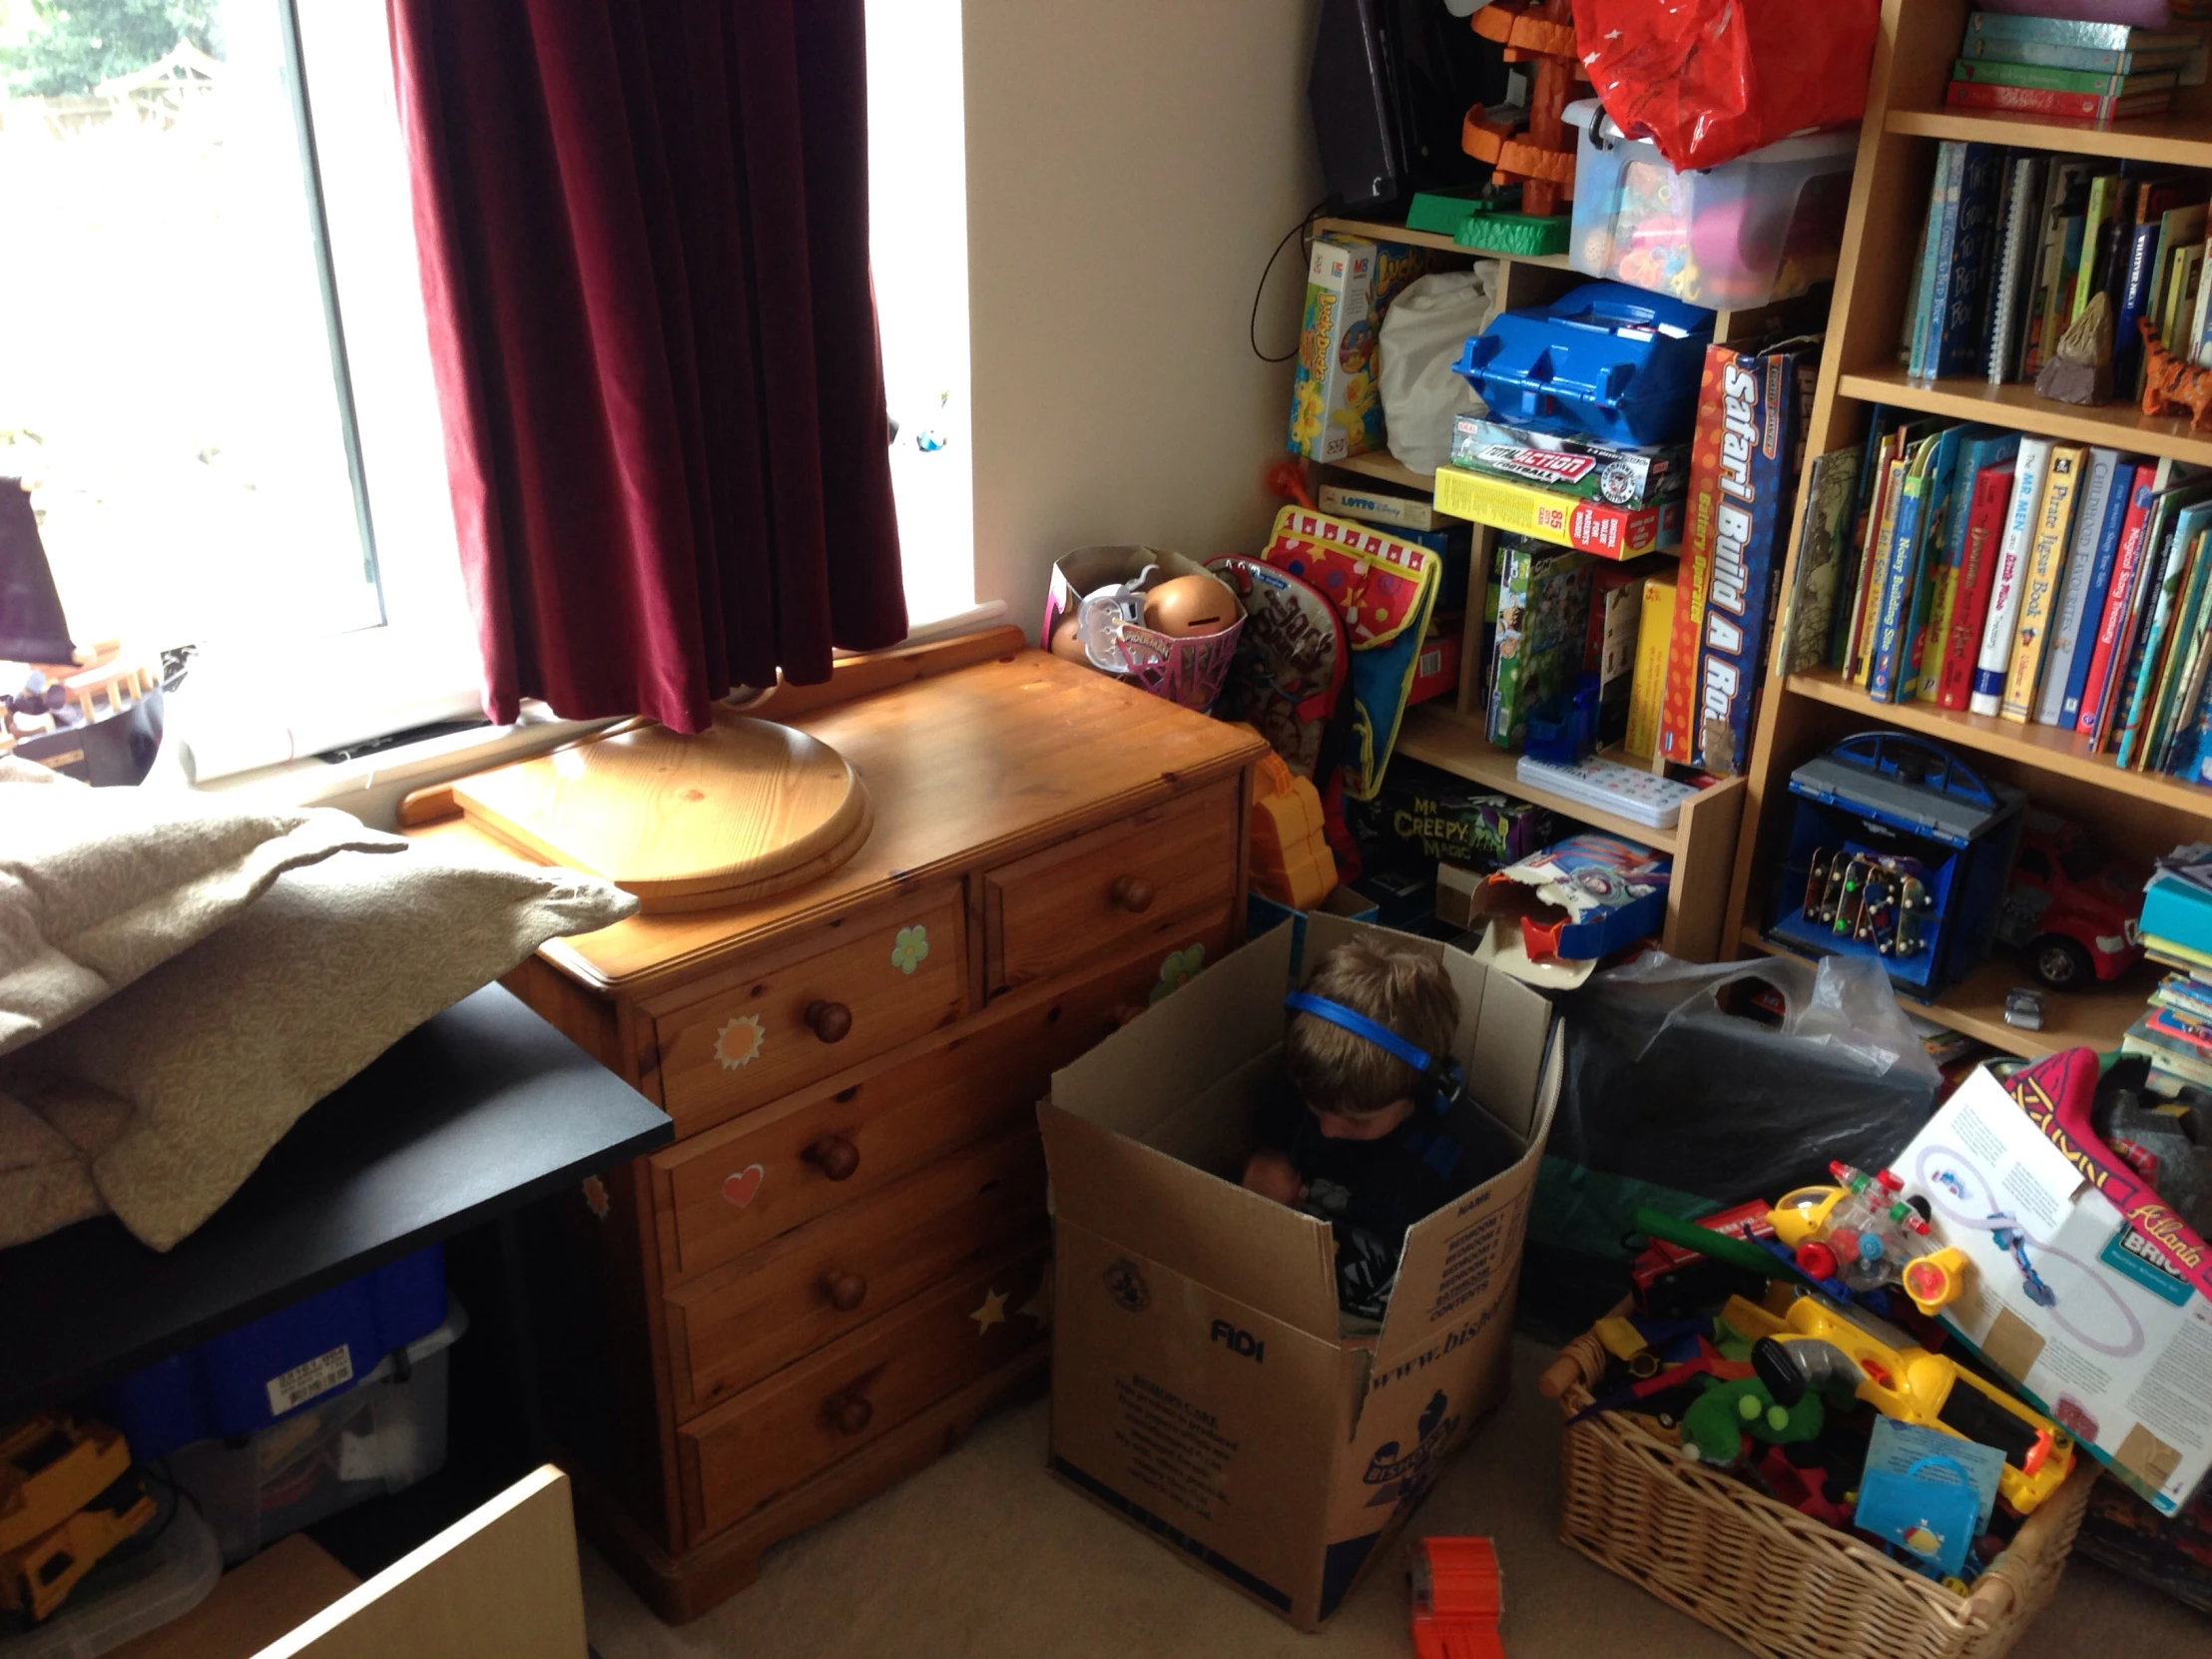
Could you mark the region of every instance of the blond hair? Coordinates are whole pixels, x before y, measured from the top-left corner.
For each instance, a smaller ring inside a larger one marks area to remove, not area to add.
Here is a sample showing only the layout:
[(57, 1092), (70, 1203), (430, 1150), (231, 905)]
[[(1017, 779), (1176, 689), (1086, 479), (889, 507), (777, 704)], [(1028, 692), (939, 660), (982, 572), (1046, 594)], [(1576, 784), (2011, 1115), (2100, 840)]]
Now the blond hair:
[[(1459, 1017), (1458, 997), (1440, 961), (1432, 957), (1350, 941), (1326, 953), (1306, 982), (1306, 991), (1360, 1013), (1433, 1056), (1448, 1055)], [(1377, 1044), (1320, 1016), (1301, 1012), (1291, 1019), (1284, 1044), (1289, 1080), (1310, 1106), (1352, 1117), (1373, 1115), (1403, 1099), (1417, 1098), (1423, 1086), (1421, 1073)]]

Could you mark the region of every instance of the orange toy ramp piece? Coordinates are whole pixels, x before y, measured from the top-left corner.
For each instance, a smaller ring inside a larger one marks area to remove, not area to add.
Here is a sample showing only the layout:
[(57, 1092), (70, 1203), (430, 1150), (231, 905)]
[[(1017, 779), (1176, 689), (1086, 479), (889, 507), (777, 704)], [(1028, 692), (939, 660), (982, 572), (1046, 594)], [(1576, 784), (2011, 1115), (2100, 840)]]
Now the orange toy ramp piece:
[(1411, 1631), (1415, 1653), (1422, 1659), (1505, 1659), (1497, 1629), (1502, 1615), (1502, 1581), (1492, 1541), (1486, 1537), (1426, 1537), (1413, 1546), (1410, 1562), (1412, 1596)]
[(1255, 773), (1251, 833), (1251, 885), (1265, 896), (1298, 910), (1310, 909), (1326, 898), (1338, 883), (1336, 863), (1326, 838), (1324, 814), (1319, 794), (1312, 780), (1294, 776), (1278, 755), (1264, 755)]

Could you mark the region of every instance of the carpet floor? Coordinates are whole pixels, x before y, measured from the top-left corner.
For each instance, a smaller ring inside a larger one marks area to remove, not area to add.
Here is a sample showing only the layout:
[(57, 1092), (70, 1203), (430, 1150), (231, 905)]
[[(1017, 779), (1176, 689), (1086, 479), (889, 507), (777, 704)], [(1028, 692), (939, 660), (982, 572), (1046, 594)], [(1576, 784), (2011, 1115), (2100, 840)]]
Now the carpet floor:
[[(764, 1555), (759, 1583), (686, 1627), (663, 1626), (589, 1547), (583, 1564), (591, 1639), (603, 1659), (818, 1659), (896, 1654), (902, 1659), (1251, 1659), (1328, 1654), (1334, 1659), (1404, 1659), (1409, 1651), (1403, 1574), (1378, 1570), (1320, 1636), (1305, 1636), (1053, 1479), (1044, 1469), (1049, 1407), (1042, 1400), (988, 1417), (959, 1448), (913, 1479)], [(1595, 1659), (1632, 1653), (1670, 1659), (1736, 1659), (1743, 1650), (1557, 1542), (1559, 1412), (1533, 1386), (1549, 1354), (1524, 1341), (1516, 1346), (1514, 1392), (1432, 1492), (1412, 1523), (1415, 1533), (1490, 1534), (1496, 1541), (1505, 1583), (1504, 1647), (1512, 1659)], [(2212, 1621), (2083, 1559), (2074, 1559), (2055, 1600), (2014, 1650), (2015, 1659), (2055, 1659), (2103, 1652), (2163, 1659), (2212, 1651)]]

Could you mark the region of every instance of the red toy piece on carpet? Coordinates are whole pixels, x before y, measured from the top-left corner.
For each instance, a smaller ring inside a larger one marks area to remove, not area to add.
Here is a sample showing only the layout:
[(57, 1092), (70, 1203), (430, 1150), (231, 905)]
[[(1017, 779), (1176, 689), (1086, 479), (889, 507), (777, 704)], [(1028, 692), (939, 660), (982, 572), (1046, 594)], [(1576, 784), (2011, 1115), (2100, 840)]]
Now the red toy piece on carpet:
[(1410, 1564), (1412, 1594), (1411, 1635), (1418, 1659), (1505, 1659), (1497, 1630), (1502, 1612), (1502, 1582), (1492, 1541), (1486, 1537), (1425, 1537), (1413, 1547)]

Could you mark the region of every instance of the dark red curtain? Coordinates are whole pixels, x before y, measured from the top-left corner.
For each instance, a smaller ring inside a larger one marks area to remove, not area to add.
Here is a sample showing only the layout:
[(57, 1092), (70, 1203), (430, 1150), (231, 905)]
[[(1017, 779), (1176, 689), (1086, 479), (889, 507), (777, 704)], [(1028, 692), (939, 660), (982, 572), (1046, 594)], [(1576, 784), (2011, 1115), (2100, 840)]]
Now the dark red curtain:
[(572, 718), (641, 713), (694, 732), (732, 686), (827, 679), (832, 648), (881, 648), (906, 632), (869, 267), (862, 0), (388, 0), (400, 114), (411, 160), (415, 222), (461, 552), (484, 657), (486, 713), (505, 722), (529, 696)]

